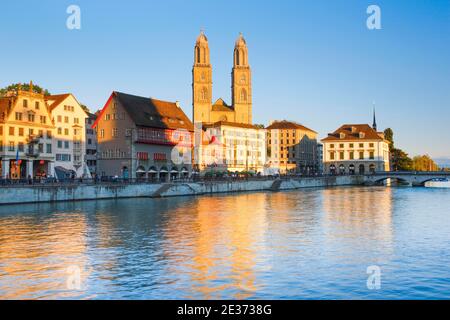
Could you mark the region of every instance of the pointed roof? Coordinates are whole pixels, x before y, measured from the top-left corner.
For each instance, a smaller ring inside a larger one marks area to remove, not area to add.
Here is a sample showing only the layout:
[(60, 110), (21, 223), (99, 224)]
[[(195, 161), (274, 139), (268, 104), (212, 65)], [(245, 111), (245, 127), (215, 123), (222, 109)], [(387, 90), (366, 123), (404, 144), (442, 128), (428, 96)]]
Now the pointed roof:
[(45, 102), (46, 100), (48, 104), (49, 102), (49, 110), (51, 111), (53, 110), (68, 97), (71, 95), (68, 93), (65, 94), (54, 95), (46, 96), (45, 98)]
[(241, 47), (246, 46), (246, 42), (244, 38), (242, 33), (240, 33), (236, 41), (235, 46), (237, 47)]
[(228, 105), (222, 98), (220, 98), (216, 100), (212, 106), (212, 111), (219, 111), (232, 112), (234, 111), (233, 107)]
[(93, 126), (94, 129), (114, 96), (117, 100), (126, 111), (134, 123), (138, 126), (168, 129), (185, 129), (193, 132), (193, 125), (192, 123), (183, 111), (177, 104), (177, 102), (171, 102), (145, 97), (138, 96), (115, 91), (111, 95), (101, 112)]
[(199, 35), (196, 40), (196, 43), (197, 45), (202, 44), (206, 44), (207, 46), (208, 40), (205, 34), (204, 34), (203, 30), (201, 30)]

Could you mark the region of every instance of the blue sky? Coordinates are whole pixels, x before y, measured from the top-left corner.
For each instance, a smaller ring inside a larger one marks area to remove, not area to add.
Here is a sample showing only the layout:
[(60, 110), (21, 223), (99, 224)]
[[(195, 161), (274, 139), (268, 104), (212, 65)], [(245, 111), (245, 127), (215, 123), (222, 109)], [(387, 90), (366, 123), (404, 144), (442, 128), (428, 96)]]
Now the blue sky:
[[(321, 138), (344, 123), (371, 123), (372, 101), (376, 103), (379, 130), (390, 126), (394, 129), (397, 146), (412, 154), (427, 153), (435, 157), (450, 157), (450, 0), (397, 0), (291, 1), (243, 0), (113, 1), (90, 0), (48, 1), (9, 1), (0, 7), (0, 86), (32, 80), (54, 93), (71, 92), (94, 111), (102, 107), (113, 90), (174, 101), (179, 100), (186, 113), (191, 117), (191, 75), (194, 42), (202, 27), (209, 39), (213, 69), (213, 96), (230, 102), (231, 71), (234, 42), (239, 32), (243, 32), (249, 47), (249, 59), (253, 74), (253, 122), (266, 124), (273, 119), (288, 119), (297, 121), (319, 132)], [(382, 30), (367, 30), (366, 25), (366, 7), (375, 3), (381, 7)], [(81, 7), (81, 30), (66, 29), (67, 7), (73, 3)]]

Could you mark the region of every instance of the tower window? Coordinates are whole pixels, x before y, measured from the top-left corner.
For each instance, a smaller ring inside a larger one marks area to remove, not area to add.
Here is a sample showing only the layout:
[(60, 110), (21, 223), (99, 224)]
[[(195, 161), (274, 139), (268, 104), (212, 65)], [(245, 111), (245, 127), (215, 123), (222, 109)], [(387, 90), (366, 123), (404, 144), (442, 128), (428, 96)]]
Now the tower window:
[(245, 89), (242, 89), (241, 91), (240, 98), (241, 102), (247, 102), (247, 93)]
[(201, 100), (206, 101), (208, 98), (208, 92), (206, 88), (207, 87), (203, 87), (201, 91)]

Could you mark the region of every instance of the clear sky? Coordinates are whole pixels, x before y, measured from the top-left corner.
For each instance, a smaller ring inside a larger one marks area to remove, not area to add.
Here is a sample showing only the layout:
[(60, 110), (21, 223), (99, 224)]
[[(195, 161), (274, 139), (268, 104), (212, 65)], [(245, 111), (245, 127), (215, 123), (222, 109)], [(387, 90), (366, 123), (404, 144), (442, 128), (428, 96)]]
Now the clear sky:
[[(450, 157), (450, 0), (344, 0), (340, 1), (296, 0), (289, 1), (247, 0), (169, 0), (159, 1), (43, 0), (37, 1), (2, 1), (0, 8), (0, 87), (16, 82), (27, 82), (31, 80), (55, 93), (71, 92), (94, 111), (102, 107), (113, 90), (174, 101), (179, 100), (186, 113), (191, 117), (191, 73), (195, 40), (202, 27), (208, 37), (213, 67), (213, 99), (222, 97), (230, 104), (233, 46), (239, 32), (243, 32), (249, 48), (249, 59), (253, 74), (253, 122), (266, 124), (273, 119), (295, 120), (319, 132), (321, 138), (344, 123), (372, 123), (372, 104), (375, 100), (379, 129), (393, 127), (397, 146), (411, 154), (428, 153), (434, 157)], [(371, 3), (381, 7), (381, 30), (370, 30), (366, 28), (367, 8)], [(81, 30), (70, 30), (66, 28), (67, 6), (75, 4), (81, 8)]]

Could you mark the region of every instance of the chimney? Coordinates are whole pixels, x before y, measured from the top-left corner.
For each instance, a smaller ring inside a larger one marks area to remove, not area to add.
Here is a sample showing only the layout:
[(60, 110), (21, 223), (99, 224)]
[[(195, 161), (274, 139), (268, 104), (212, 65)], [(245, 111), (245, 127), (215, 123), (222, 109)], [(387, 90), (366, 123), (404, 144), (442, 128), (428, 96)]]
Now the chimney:
[(175, 103), (178, 108), (180, 108), (180, 102), (177, 100)]

